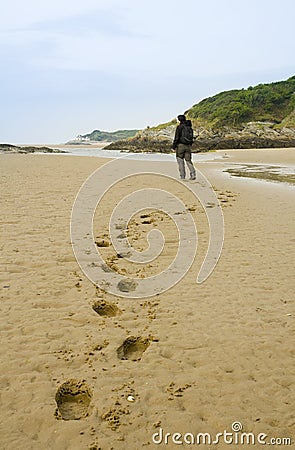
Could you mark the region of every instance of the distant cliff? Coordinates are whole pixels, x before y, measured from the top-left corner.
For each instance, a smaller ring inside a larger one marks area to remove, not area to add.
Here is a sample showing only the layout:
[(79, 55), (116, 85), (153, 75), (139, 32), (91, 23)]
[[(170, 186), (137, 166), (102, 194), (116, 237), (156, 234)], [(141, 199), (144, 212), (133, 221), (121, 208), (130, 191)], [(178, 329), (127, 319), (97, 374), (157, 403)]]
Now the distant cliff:
[[(192, 121), (195, 138), (192, 151), (204, 151), (214, 149), (278, 147), (295, 147), (295, 75), (285, 81), (263, 84), (245, 89), (226, 91), (203, 100), (184, 113)], [(111, 144), (105, 149), (120, 149), (128, 151), (151, 151), (170, 152), (176, 126), (176, 120), (137, 132), (134, 137)]]
[(130, 130), (119, 130), (111, 132), (96, 130), (95, 130), (90, 133), (83, 135), (78, 135), (74, 140), (70, 141), (71, 143), (78, 142), (87, 142), (91, 141), (102, 142), (114, 142), (134, 137), (135, 135), (139, 130), (137, 129), (134, 129)]

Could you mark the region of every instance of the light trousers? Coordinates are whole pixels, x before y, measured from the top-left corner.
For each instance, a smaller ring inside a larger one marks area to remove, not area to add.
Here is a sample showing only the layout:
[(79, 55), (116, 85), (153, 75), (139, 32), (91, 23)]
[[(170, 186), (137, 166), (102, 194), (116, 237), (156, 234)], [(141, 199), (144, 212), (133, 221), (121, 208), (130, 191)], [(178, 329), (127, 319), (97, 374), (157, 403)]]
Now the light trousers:
[(185, 161), (189, 170), (191, 178), (195, 178), (196, 174), (196, 173), (191, 157), (191, 145), (182, 144), (180, 143), (177, 148), (176, 151), (176, 157), (178, 165), (179, 170), (180, 178), (185, 178), (186, 174)]

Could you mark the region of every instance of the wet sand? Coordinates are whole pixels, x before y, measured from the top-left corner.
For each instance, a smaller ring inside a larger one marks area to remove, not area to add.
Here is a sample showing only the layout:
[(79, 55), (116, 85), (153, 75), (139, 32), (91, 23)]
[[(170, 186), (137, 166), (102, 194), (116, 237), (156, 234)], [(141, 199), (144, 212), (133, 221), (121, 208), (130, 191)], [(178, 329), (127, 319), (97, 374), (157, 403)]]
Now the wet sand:
[[(167, 179), (157, 186), (181, 196), (197, 223), (199, 236), (198, 254), (189, 272), (176, 286), (157, 296), (141, 299), (133, 299), (115, 296), (96, 288), (81, 271), (72, 250), (70, 228), (72, 206), (80, 186), (94, 170), (106, 163), (105, 159), (57, 155), (0, 155), (1, 193), (1, 348), (1, 407), (0, 444), (2, 449), (107, 450), (111, 449), (178, 448), (167, 435), (168, 444), (153, 444), (153, 433), (181, 433), (182, 442), (185, 433), (211, 433), (213, 442), (216, 433), (232, 432), (232, 424), (239, 421), (246, 433), (267, 433), (266, 443), (272, 438), (295, 438), (294, 387), (294, 261), (294, 231), (295, 213), (294, 188), (281, 183), (260, 182), (231, 177), (222, 173), (229, 163), (238, 162), (273, 164), (295, 164), (295, 149), (221, 151), (221, 161), (195, 164), (212, 184), (222, 206), (225, 224), (225, 239), (221, 257), (212, 275), (202, 284), (196, 284), (196, 276), (204, 258), (208, 242), (208, 228), (203, 209), (181, 184), (171, 187)], [(130, 240), (137, 249), (145, 249), (146, 233), (156, 226), (164, 233), (168, 247), (159, 261), (139, 270), (112, 252), (112, 246), (99, 248), (110, 266), (130, 276), (147, 276), (155, 270), (161, 270), (171, 259), (178, 243), (176, 230), (170, 220), (158, 212), (148, 211), (138, 214), (130, 225)], [(108, 218), (119, 198), (141, 187), (138, 178), (131, 178), (122, 186), (117, 188), (99, 209), (94, 221), (94, 235), (99, 245), (108, 240)], [(183, 447), (208, 449), (243, 448), (248, 445), (227, 445), (220, 440), (219, 444), (190, 445), (183, 442)], [(144, 181), (147, 187), (156, 184), (152, 176)], [(177, 178), (176, 164), (154, 162), (156, 171), (159, 164), (171, 164)], [(143, 161), (133, 161), (141, 172)], [(256, 441), (253, 449), (262, 448)]]

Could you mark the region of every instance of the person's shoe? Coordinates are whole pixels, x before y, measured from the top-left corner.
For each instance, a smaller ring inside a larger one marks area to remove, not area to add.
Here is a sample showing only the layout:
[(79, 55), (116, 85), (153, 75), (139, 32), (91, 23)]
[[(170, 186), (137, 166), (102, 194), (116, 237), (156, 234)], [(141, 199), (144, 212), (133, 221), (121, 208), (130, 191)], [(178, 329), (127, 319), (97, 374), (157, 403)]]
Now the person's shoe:
[(180, 177), (180, 179), (184, 180), (186, 178), (184, 177)]
[(191, 175), (190, 180), (196, 180), (196, 176), (192, 176)]

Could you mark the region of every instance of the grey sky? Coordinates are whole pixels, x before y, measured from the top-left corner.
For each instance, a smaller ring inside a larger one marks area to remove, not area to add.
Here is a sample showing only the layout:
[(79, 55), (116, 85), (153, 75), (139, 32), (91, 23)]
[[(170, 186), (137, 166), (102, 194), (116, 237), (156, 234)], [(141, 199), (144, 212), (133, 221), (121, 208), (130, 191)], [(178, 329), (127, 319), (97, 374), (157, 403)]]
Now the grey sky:
[(295, 74), (295, 47), (294, 32), (295, 0), (246, 0), (187, 0), (183, 2), (172, 0), (42, 0), (11, 0), (1, 5), (0, 50), (1, 69), (0, 74), (0, 90), (2, 105), (0, 116), (0, 142), (31, 143), (37, 142), (58, 143), (94, 129), (111, 130), (126, 128), (142, 128), (167, 121), (202, 99), (220, 91), (284, 79)]

